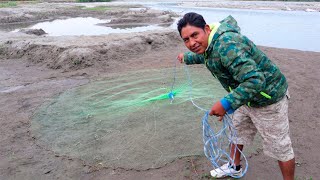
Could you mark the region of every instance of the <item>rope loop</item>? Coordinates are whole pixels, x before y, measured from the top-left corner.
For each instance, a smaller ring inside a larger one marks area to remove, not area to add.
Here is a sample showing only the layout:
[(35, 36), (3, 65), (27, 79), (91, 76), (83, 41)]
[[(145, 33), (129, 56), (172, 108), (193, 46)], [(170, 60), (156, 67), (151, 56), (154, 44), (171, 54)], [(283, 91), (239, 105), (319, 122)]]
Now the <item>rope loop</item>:
[[(204, 147), (204, 153), (207, 158), (211, 163), (213, 168), (216, 169), (218, 168), (223, 171), (221, 168), (222, 164), (228, 163), (232, 166), (235, 167), (234, 160), (230, 155), (231, 153), (231, 144), (237, 144), (236, 140), (237, 138), (237, 134), (236, 130), (233, 125), (231, 117), (227, 113), (223, 118), (222, 122), (222, 126), (216, 133), (213, 129), (218, 129), (214, 121), (214, 128), (211, 127), (208, 121), (209, 117), (209, 111), (199, 106), (193, 101), (192, 96), (192, 82), (190, 74), (186, 64), (184, 68), (189, 87), (189, 98), (192, 104), (199, 109), (206, 112), (202, 118), (203, 139)], [(242, 157), (245, 162), (245, 168), (241, 175), (237, 176), (230, 174), (226, 173), (230, 176), (234, 178), (240, 178), (244, 176), (247, 171), (248, 167), (248, 163), (247, 159), (242, 151), (236, 146), (234, 147), (240, 152)], [(174, 72), (174, 76), (170, 94), (168, 95), (171, 96), (173, 101), (173, 97), (172, 93), (176, 79), (176, 66), (177, 60), (175, 60)], [(232, 157), (235, 157), (235, 150)]]

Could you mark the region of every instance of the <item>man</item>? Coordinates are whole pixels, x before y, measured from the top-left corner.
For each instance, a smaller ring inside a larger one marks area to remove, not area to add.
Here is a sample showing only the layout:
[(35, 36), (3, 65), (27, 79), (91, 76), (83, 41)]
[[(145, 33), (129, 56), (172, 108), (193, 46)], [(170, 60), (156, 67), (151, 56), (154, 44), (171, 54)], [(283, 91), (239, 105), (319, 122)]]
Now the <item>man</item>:
[(181, 63), (192, 64), (198, 64), (203, 63), (220, 82), (225, 89), (229, 92), (224, 98), (214, 104), (209, 114), (217, 116), (221, 120), (225, 113), (231, 114), (232, 120), (237, 132), (236, 144), (232, 144), (230, 156), (234, 159), (234, 164), (228, 163), (210, 172), (213, 177), (219, 178), (227, 176), (231, 174), (236, 176), (242, 173), (242, 169), (240, 163), (240, 152), (245, 144), (251, 143), (257, 131), (261, 134), (263, 141), (263, 148), (266, 155), (271, 157), (277, 159), (284, 179), (287, 180), (293, 180), (295, 165), (294, 155), (289, 134), (288, 107), (288, 103), (289, 95), (287, 89), (288, 87), (286, 79), (277, 66), (260, 50), (247, 37), (240, 34), (240, 30), (235, 19), (230, 16), (218, 23), (208, 26), (201, 15), (194, 13), (187, 13), (178, 23), (178, 30), (187, 48), (193, 52), (180, 53), (177, 58)]

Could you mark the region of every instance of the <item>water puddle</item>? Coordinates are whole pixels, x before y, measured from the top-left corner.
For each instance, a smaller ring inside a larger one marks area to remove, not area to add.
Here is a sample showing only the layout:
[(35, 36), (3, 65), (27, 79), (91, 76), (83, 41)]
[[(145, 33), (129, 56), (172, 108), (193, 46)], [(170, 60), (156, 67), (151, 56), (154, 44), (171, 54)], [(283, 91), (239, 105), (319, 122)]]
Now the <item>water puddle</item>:
[[(56, 20), (48, 22), (42, 22), (34, 25), (26, 29), (42, 29), (46, 32), (48, 36), (53, 36), (76, 35), (101, 35), (113, 33), (123, 33), (142, 32), (150, 30), (154, 30), (164, 28), (157, 25), (139, 25), (131, 24), (133, 25), (113, 26), (108, 27), (100, 25), (110, 22), (110, 20), (103, 20), (95, 18), (90, 17), (84, 18), (80, 17), (78, 18), (73, 18), (61, 20)], [(12, 32), (17, 32), (21, 29), (17, 29)]]

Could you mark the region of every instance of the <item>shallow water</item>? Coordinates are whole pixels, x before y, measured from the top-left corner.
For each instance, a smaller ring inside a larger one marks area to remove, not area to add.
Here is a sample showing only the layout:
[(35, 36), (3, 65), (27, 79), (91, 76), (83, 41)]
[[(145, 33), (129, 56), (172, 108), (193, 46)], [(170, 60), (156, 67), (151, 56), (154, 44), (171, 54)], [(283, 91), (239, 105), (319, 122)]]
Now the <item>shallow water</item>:
[[(164, 28), (156, 25), (138, 26), (119, 26), (107, 27), (98, 24), (109, 22), (111, 20), (103, 20), (95, 18), (90, 17), (84, 18), (73, 18), (67, 19), (42, 22), (27, 28), (30, 29), (42, 29), (50, 36), (76, 35), (101, 35), (115, 33), (122, 33), (141, 32), (149, 30), (154, 30)], [(18, 29), (13, 31), (16, 32), (20, 30)]]

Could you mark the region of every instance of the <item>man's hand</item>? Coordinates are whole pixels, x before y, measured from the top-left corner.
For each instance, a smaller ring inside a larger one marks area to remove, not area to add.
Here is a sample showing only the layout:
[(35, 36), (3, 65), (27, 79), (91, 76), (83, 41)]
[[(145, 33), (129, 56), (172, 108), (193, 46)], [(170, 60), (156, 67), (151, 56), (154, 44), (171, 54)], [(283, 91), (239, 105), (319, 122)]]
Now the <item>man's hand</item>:
[(226, 112), (222, 105), (220, 101), (219, 101), (215, 103), (211, 109), (211, 110), (209, 114), (210, 116), (214, 115), (219, 117), (219, 121), (221, 121)]
[(178, 59), (180, 63), (183, 63), (184, 61), (183, 57), (184, 59), (184, 54), (183, 53), (179, 53), (178, 57), (177, 55), (177, 61)]

